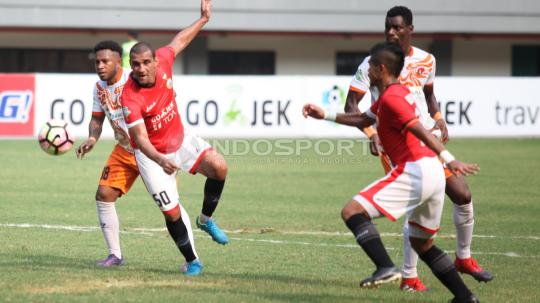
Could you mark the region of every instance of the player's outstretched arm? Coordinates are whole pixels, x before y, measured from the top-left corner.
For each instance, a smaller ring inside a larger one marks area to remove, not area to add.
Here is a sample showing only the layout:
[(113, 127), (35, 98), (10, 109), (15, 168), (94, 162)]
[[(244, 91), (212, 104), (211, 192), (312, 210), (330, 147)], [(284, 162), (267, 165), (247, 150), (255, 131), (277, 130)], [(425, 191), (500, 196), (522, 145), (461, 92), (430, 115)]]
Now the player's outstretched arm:
[(358, 112), (348, 113), (328, 113), (318, 106), (309, 103), (304, 105), (302, 112), (305, 118), (309, 117), (307, 116), (317, 119), (323, 119), (335, 122), (339, 124), (364, 128), (373, 124), (376, 121), (370, 117), (365, 113)]
[(130, 137), (134, 139), (135, 143), (140, 150), (149, 158), (160, 165), (167, 174), (171, 174), (178, 170), (178, 167), (170, 160), (165, 157), (157, 151), (150, 141), (145, 127), (144, 123), (139, 123), (129, 128), (129, 133)]
[(179, 32), (168, 45), (173, 48), (175, 53), (175, 56), (179, 54), (182, 50), (186, 48), (196, 36), (205, 24), (209, 21), (211, 14), (211, 0), (201, 0), (201, 17), (196, 21), (188, 27)]
[(478, 165), (476, 164), (463, 163), (457, 160), (446, 150), (444, 146), (437, 138), (432, 135), (423, 127), (421, 123), (417, 121), (417, 122), (408, 127), (408, 131), (412, 133), (420, 140), (424, 143), (431, 149), (446, 163), (448, 167), (453, 173), (458, 174), (462, 174), (466, 176), (476, 174), (480, 169)]
[(103, 123), (105, 118), (104, 114), (103, 116), (92, 116), (89, 125), (89, 134), (88, 139), (83, 142), (75, 151), (78, 158), (81, 159), (83, 158), (85, 154), (91, 151), (96, 143), (99, 139), (102, 132)]

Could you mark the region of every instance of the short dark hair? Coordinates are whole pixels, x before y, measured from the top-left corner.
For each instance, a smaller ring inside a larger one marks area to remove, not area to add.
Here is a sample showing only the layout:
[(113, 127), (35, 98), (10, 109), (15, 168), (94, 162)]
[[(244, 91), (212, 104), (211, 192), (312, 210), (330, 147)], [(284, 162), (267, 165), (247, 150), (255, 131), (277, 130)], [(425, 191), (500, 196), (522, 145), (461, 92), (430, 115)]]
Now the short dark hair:
[(400, 45), (396, 43), (392, 42), (382, 42), (384, 43), (379, 43), (372, 47), (370, 51), (371, 59), (376, 64), (381, 64), (385, 65), (394, 76), (397, 77), (399, 76), (403, 68), (404, 62), (404, 53)]
[(136, 39), (138, 38), (139, 32), (134, 30), (131, 30), (127, 32), (128, 35)]
[(144, 42), (138, 42), (131, 48), (130, 52), (130, 56), (135, 53), (135, 54), (139, 54), (144, 52), (147, 51), (151, 51), (152, 55), (152, 57), (155, 57), (155, 51), (153, 47), (148, 43)]
[(94, 54), (101, 50), (110, 50), (119, 54), (120, 58), (122, 55), (123, 51), (121, 46), (116, 42), (111, 40), (106, 40), (100, 42), (96, 44), (93, 50)]
[(395, 6), (388, 10), (387, 13), (386, 18), (390, 18), (398, 16), (402, 17), (406, 25), (412, 25), (413, 23), (413, 16), (412, 11), (408, 8), (404, 6)]

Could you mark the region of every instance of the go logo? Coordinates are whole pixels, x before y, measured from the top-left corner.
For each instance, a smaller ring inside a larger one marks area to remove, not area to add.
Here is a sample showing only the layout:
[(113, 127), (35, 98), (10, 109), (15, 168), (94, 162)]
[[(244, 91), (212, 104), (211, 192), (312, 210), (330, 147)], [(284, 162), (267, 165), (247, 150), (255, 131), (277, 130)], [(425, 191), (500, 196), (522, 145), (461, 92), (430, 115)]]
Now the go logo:
[(63, 99), (56, 99), (51, 103), (50, 114), (50, 118), (53, 119), (58, 118), (67, 121), (69, 118), (69, 122), (74, 125), (79, 125), (83, 123), (85, 116), (85, 106), (83, 102), (79, 99), (72, 100), (68, 103)]

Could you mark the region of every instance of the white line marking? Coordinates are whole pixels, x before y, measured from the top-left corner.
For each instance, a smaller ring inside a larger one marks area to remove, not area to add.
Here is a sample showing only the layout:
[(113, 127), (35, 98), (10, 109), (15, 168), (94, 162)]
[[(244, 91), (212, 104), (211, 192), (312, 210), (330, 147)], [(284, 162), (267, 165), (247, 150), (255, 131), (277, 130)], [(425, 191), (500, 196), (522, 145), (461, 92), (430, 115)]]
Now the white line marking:
[[(328, 247), (338, 247), (358, 249), (358, 245), (354, 244), (341, 244), (317, 243), (297, 241), (278, 240), (268, 239), (257, 239), (232, 237), (232, 240), (240, 241), (266, 243), (274, 244), (293, 245)], [(62, 225), (38, 224), (22, 223), (24, 224), (0, 223), (0, 227), (25, 228), (36, 228), (75, 231), (91, 232), (100, 230), (99, 226), (84, 226)], [(350, 233), (336, 232), (297, 231), (278, 231), (271, 229), (264, 229), (257, 231), (237, 230), (225, 231), (230, 234), (260, 234), (271, 233), (287, 235), (313, 235), (336, 236), (351, 236)], [(151, 236), (155, 236), (155, 233), (162, 233), (166, 232), (166, 228), (131, 228), (120, 232), (124, 234), (134, 234)], [(479, 255), (498, 255), (516, 258), (525, 257), (532, 258), (536, 258), (540, 257), (535, 255), (524, 256), (514, 252), (478, 252), (476, 251), (472, 254)], [(538, 240), (540, 237), (530, 236), (511, 236), (475, 235), (475, 237), (493, 239), (498, 238), (527, 239)], [(399, 233), (382, 233), (381, 236), (392, 236), (396, 237), (403, 235)], [(444, 235), (444, 237), (450, 238), (454, 238), (454, 235)], [(387, 247), (387, 250), (396, 250), (396, 248), (391, 247)], [(203, 232), (199, 230), (194, 230), (194, 232)], [(447, 253), (453, 253), (451, 250)]]

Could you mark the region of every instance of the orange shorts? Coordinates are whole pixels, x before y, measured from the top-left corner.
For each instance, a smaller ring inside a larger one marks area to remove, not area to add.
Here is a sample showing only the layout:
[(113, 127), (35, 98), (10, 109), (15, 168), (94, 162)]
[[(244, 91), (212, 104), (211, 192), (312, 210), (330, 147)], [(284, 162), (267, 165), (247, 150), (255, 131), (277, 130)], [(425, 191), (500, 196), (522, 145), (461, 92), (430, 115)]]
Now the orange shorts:
[(103, 186), (107, 186), (118, 189), (124, 194), (128, 192), (139, 174), (139, 172), (134, 155), (117, 144), (111, 153), (107, 161), (100, 178), (99, 185)]
[[(386, 153), (382, 152), (380, 156), (380, 160), (382, 165), (385, 172), (385, 174), (387, 174), (391, 171), (392, 167), (391, 161)], [(453, 174), (444, 164), (444, 167), (445, 179), (447, 179), (454, 175)]]

